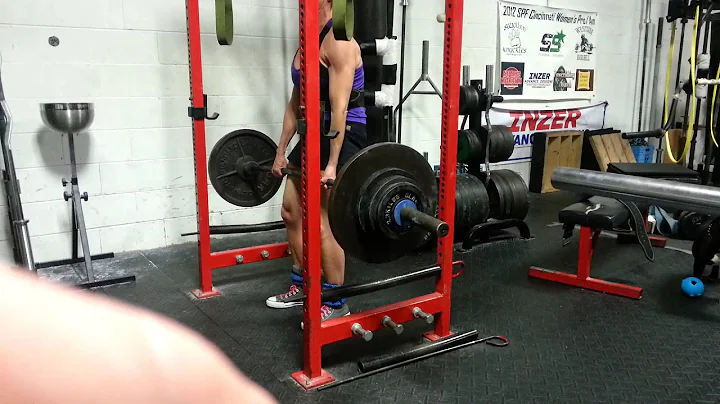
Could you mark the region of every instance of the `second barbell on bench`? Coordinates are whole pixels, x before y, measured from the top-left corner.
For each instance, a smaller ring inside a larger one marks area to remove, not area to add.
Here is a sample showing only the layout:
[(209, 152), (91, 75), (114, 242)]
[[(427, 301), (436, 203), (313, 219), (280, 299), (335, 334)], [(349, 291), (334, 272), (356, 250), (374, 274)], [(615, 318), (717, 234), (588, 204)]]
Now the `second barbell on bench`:
[[(443, 238), (449, 233), (450, 226), (433, 216), (437, 189), (437, 184), (432, 169), (423, 156), (410, 147), (394, 143), (378, 143), (365, 148), (345, 163), (331, 187), (328, 204), (328, 215), (331, 229), (340, 246), (351, 256), (367, 262), (377, 263), (393, 261), (409, 253), (422, 245), (429, 232)], [(275, 157), (277, 147), (272, 140), (260, 132), (247, 129), (232, 131), (217, 143), (210, 154), (208, 168), (211, 183), (220, 196), (227, 201), (238, 206), (248, 207), (257, 206), (271, 199), (280, 188), (282, 180), (270, 174), (270, 167)], [(299, 175), (298, 170), (284, 170), (287, 175)]]

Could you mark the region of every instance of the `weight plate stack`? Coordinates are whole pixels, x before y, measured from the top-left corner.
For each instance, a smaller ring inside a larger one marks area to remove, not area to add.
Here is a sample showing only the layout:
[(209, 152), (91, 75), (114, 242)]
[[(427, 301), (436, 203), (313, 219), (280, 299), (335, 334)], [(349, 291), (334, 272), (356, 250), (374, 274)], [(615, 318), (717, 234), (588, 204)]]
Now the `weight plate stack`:
[(475, 161), (484, 161), (485, 147), (485, 142), (489, 140), (489, 163), (495, 163), (507, 161), (512, 155), (514, 151), (514, 136), (508, 127), (503, 125), (492, 125), (492, 131), (489, 135), (487, 130), (484, 126), (477, 129), (477, 135), (481, 145), (482, 152), (479, 159)]
[(500, 220), (507, 219), (513, 219), (524, 220), (529, 210), (529, 192), (526, 184), (520, 175), (511, 170), (495, 170), (490, 173), (490, 177), (488, 182), (486, 173), (480, 173), (479, 179), (486, 184), (490, 205), (490, 217)]
[[(490, 214), (490, 202), (488, 194), (484, 184), (476, 177), (470, 174), (464, 173), (458, 173), (456, 179), (456, 193), (454, 231), (456, 241), (464, 238), (471, 227), (486, 222)], [(428, 234), (426, 240), (422, 247), (424, 249), (429, 249), (436, 243), (437, 239), (432, 234)], [(435, 212), (435, 217), (438, 217), (438, 201), (434, 197), (430, 202), (430, 206)]]
[(459, 115), (470, 115), (476, 112), (480, 107), (481, 96), (478, 90), (474, 86), (468, 85), (464, 85), (460, 87), (459, 106)]
[(488, 219), (490, 212), (490, 202), (488, 193), (482, 181), (476, 177), (470, 174), (458, 174), (456, 182), (455, 222), (455, 234), (458, 236), (464, 236), (470, 228), (478, 224), (484, 223)]
[(459, 163), (467, 163), (473, 161), (480, 161), (484, 159), (485, 149), (484, 143), (480, 139), (477, 133), (470, 129), (458, 130), (458, 154), (457, 158)]
[(500, 162), (507, 161), (512, 155), (514, 151), (514, 136), (508, 127), (503, 125), (492, 125), (492, 132), (490, 138), (490, 162)]

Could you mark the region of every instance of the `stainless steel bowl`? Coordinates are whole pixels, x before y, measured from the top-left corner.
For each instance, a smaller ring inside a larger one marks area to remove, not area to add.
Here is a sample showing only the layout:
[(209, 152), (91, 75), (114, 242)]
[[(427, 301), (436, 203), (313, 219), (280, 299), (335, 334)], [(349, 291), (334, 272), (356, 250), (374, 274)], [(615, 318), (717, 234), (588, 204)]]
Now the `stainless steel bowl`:
[(44, 123), (52, 130), (62, 133), (79, 133), (88, 129), (92, 124), (94, 120), (94, 105), (91, 103), (42, 103), (40, 107), (41, 116)]

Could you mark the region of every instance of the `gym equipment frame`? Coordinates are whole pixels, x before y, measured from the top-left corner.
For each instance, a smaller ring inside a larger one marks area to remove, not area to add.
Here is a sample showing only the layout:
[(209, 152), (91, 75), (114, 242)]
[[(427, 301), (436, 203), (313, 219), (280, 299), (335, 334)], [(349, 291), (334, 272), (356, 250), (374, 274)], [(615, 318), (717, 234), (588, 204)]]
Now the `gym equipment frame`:
[[(451, 284), (453, 276), (453, 249), (452, 228), (446, 237), (437, 237), (437, 264), (440, 268), (434, 292), (411, 299), (321, 323), (321, 311), (320, 190), (320, 146), (318, 137), (303, 136), (302, 170), (303, 242), (303, 290), (305, 297), (303, 309), (304, 369), (291, 375), (306, 391), (332, 382), (336, 379), (323, 369), (321, 352), (324, 345), (359, 336), (366, 340), (372, 339), (372, 331), (384, 328), (384, 318), (389, 317), (394, 324), (401, 324), (420, 318), (434, 325), (434, 330), (424, 336), (433, 341), (450, 335)], [(194, 293), (199, 299), (221, 294), (212, 288), (212, 269), (239, 264), (237, 256), (243, 256), (243, 263), (287, 256), (288, 244), (283, 243), (212, 253), (210, 247), (205, 119), (216, 119), (218, 114), (207, 115), (207, 96), (203, 94), (198, 0), (186, 0), (192, 107), (188, 108), (193, 124), (199, 240), (200, 289)], [(448, 224), (454, 223), (457, 138), (461, 60), (463, 0), (446, 0), (445, 4), (442, 123), (438, 218)], [(318, 0), (298, 0), (301, 68), (300, 98), (302, 135), (320, 133), (320, 101), (319, 64), (312, 62), (319, 60), (319, 41)]]
[(206, 145), (206, 125), (205, 120), (216, 120), (219, 115), (215, 113), (209, 116), (207, 112), (207, 96), (203, 91), (202, 49), (201, 44), (199, 6), (199, 0), (187, 0), (186, 5), (191, 105), (188, 109), (188, 114), (192, 121), (195, 174), (198, 233), (199, 288), (192, 292), (199, 300), (220, 295), (221, 293), (213, 287), (212, 272), (216, 269), (267, 260), (281, 258), (289, 256), (288, 243), (282, 243), (263, 245), (218, 252), (211, 252), (209, 202), (209, 193)]

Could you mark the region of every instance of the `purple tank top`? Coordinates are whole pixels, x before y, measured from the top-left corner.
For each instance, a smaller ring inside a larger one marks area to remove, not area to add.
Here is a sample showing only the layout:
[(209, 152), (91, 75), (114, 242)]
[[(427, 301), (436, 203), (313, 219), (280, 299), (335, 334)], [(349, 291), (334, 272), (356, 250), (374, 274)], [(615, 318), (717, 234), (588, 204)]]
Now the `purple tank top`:
[[(366, 124), (367, 117), (365, 107), (359, 107), (357, 108), (353, 108), (348, 110), (346, 121)], [(362, 65), (354, 71), (353, 89), (358, 90), (364, 90), (364, 70)], [(294, 63), (294, 57), (291, 66), (291, 77), (295, 87), (299, 89), (300, 83), (300, 73), (299, 69), (296, 69)], [(321, 78), (320, 82), (321, 92), (328, 91), (329, 83), (327, 79)], [(325, 120), (330, 120), (331, 116), (329, 112), (325, 116)], [(332, 20), (330, 20), (327, 25), (328, 26), (332, 25)]]

